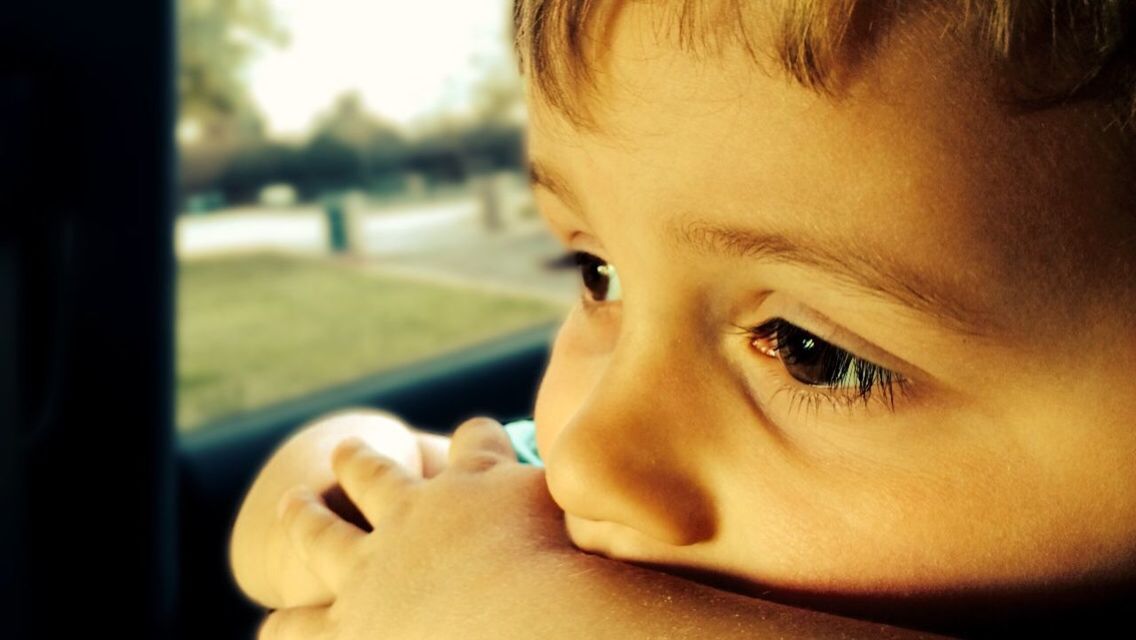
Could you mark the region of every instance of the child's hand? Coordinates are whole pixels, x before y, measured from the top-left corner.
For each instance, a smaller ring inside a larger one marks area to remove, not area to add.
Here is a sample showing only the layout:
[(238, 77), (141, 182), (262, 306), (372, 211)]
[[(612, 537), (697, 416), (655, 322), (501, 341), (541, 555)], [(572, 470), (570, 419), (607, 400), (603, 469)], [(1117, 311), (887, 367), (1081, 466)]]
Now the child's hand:
[(259, 473), (243, 502), (235, 523), (230, 546), (230, 557), (235, 578), (242, 589), (250, 598), (270, 608), (310, 605), (332, 602), (332, 594), (302, 562), (276, 517), (275, 507), (286, 492), (300, 484), (317, 491), (332, 509), (362, 526), (367, 524), (337, 486), (330, 462), (332, 452), (338, 444), (351, 437), (363, 438), (372, 447), (395, 460), (411, 473), (420, 475), (439, 466), (437, 459), (444, 456), (445, 439), (415, 433), (394, 416), (371, 410), (353, 410), (325, 417), (297, 432), (275, 452)]
[[(287, 609), (271, 614), (262, 628), (260, 638), (370, 638), (380, 630), (383, 637), (477, 637), (489, 611), (496, 617), (522, 594), (513, 588), (529, 581), (516, 578), (535, 577), (538, 583), (547, 568), (530, 561), (539, 556), (546, 565), (561, 554), (581, 555), (571, 547), (564, 532), (562, 514), (548, 495), (541, 470), (516, 464), (511, 445), (497, 422), (475, 419), (462, 425), (452, 437), (449, 466), (432, 480), (421, 480), (358, 440), (346, 441), (335, 450), (332, 464), (337, 480), (375, 529), (368, 534), (339, 517), (307, 490), (293, 491), (281, 501), (280, 516), (301, 556), (336, 596), (331, 606)], [(486, 600), (501, 599), (496, 606), (486, 606)], [(503, 620), (495, 620), (492, 629), (499, 629)]]

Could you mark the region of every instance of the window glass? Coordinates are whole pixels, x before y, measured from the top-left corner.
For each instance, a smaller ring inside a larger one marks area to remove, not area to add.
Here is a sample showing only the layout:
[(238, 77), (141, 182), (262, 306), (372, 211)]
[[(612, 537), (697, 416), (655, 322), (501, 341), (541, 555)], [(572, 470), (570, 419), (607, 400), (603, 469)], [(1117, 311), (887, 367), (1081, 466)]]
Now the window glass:
[(509, 28), (509, 0), (416, 0), (412, 3), (356, 0), (179, 0), (179, 114), (177, 125), (180, 173), (176, 235), (178, 262), (178, 426), (183, 430), (433, 356), (558, 318), (577, 294), (574, 275), (555, 266), (562, 252), (537, 218), (526, 182), (522, 146), (524, 114)]

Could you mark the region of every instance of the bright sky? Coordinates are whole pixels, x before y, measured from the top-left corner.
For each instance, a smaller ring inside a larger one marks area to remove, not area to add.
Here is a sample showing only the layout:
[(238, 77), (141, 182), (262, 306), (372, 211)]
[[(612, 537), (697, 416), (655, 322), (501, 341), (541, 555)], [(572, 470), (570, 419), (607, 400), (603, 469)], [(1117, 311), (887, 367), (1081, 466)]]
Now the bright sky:
[(271, 0), (292, 39), (287, 49), (265, 51), (249, 68), (250, 92), (267, 117), (270, 136), (296, 136), (304, 133), (318, 114), (327, 110), (341, 93), (357, 90), (370, 111), (403, 126), (424, 115), (441, 110), (461, 112), (468, 103), (468, 85), (476, 78), (472, 71), (487, 63), (475, 61), (475, 56), (498, 63), (508, 54), (507, 34), (509, 0)]

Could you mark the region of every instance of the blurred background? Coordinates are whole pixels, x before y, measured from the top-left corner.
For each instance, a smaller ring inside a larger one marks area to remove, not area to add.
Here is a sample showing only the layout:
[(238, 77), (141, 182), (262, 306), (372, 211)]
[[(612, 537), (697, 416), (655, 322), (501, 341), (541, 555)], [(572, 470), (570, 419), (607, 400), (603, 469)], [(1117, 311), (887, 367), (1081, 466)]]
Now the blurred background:
[(177, 425), (182, 432), (220, 426), (230, 417), (484, 341), (558, 319), (577, 294), (576, 276), (553, 266), (563, 252), (535, 214), (527, 182), (523, 144), (525, 113), (511, 36), (511, 0), (178, 0), (178, 112), (176, 132), (180, 163), (175, 234), (178, 263), (177, 338)]

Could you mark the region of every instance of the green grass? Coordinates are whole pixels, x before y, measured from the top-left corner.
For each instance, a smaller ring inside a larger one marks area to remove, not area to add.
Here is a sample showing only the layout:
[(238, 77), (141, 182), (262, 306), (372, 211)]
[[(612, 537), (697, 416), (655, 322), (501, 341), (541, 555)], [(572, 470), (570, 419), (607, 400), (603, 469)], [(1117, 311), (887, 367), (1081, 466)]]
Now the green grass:
[(383, 277), (325, 261), (271, 254), (247, 256), (201, 259), (181, 263), (179, 275), (177, 421), (181, 430), (190, 430), (206, 422), (469, 345), (534, 324), (554, 320), (564, 312), (550, 303)]

